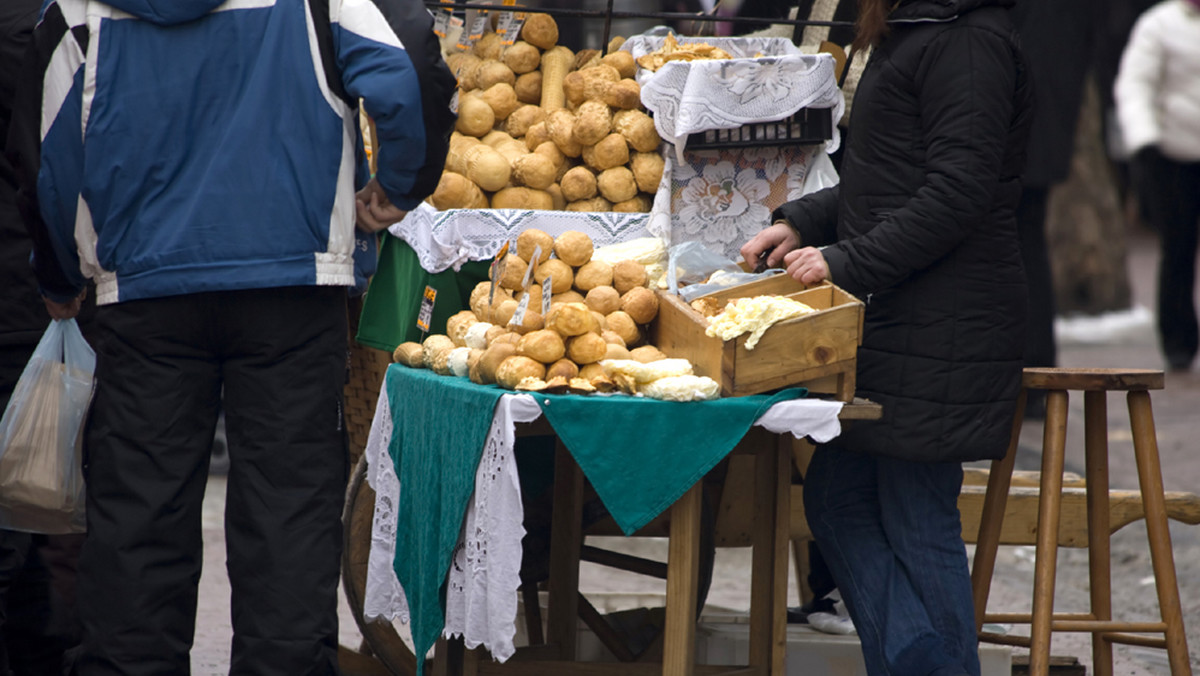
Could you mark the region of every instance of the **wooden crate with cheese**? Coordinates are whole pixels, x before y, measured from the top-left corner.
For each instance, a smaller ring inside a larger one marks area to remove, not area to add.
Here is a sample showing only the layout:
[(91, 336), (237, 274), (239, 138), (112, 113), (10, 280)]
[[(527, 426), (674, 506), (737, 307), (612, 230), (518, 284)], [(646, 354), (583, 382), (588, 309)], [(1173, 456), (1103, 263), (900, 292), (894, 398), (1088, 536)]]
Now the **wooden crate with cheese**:
[[(731, 287), (688, 302), (670, 292), (660, 292), (660, 313), (651, 328), (651, 340), (668, 356), (686, 358), (693, 363), (696, 374), (710, 377), (722, 384), (722, 396), (744, 396), (788, 386), (805, 386), (812, 393), (833, 395), (839, 400), (849, 402), (854, 397), (857, 348), (861, 341), (864, 305), (860, 300), (829, 282), (808, 289), (783, 273), (769, 278)], [(792, 300), (809, 306), (798, 310)], [(709, 336), (710, 324), (716, 328)], [(735, 307), (726, 310), (731, 300)]]

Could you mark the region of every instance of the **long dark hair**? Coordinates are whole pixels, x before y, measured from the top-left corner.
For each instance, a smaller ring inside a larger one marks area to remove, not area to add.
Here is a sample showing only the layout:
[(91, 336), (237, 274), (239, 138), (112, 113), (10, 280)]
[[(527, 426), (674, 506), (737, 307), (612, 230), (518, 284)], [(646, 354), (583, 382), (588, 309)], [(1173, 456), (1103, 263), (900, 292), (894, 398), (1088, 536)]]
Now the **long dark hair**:
[(856, 35), (851, 47), (856, 51), (871, 46), (876, 46), (889, 31), (887, 19), (893, 5), (894, 0), (858, 0), (858, 16), (856, 22)]

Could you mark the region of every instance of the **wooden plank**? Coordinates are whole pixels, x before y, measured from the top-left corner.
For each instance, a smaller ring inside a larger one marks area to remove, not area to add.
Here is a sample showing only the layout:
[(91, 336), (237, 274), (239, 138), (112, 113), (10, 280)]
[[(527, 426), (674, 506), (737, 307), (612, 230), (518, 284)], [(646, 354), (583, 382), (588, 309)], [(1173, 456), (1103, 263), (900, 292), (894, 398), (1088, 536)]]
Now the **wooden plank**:
[(777, 473), (778, 468), (772, 458), (774, 447), (767, 440), (762, 445), (763, 452), (755, 456), (752, 531), (751, 590), (750, 618), (748, 654), (750, 666), (770, 669), (771, 665), (773, 633), (774, 629), (769, 604), (758, 600), (769, 601), (774, 593), (774, 566), (775, 532), (774, 515), (776, 507)]
[(671, 508), (671, 518), (669, 546), (662, 672), (663, 676), (688, 676), (694, 672), (695, 658), (696, 609), (698, 596), (700, 521), (702, 494), (702, 484), (697, 481)]
[[(596, 663), (559, 661), (514, 663), (510, 661), (505, 663), (487, 661), (479, 665), (478, 676), (657, 676), (662, 673), (662, 668), (659, 664), (649, 663)], [(695, 665), (691, 674), (698, 676), (767, 676), (767, 670), (743, 666)]]

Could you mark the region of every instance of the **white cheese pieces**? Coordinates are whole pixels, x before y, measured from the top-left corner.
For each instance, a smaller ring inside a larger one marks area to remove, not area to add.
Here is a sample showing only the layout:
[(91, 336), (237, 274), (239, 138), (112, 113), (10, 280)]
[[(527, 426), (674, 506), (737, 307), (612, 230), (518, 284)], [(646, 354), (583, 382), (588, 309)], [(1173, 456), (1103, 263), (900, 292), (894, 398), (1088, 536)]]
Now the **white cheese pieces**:
[(729, 340), (750, 332), (745, 344), (747, 350), (753, 349), (765, 331), (776, 323), (817, 311), (807, 304), (782, 296), (755, 296), (731, 300), (722, 312), (712, 317), (706, 331), (706, 335), (724, 340)]

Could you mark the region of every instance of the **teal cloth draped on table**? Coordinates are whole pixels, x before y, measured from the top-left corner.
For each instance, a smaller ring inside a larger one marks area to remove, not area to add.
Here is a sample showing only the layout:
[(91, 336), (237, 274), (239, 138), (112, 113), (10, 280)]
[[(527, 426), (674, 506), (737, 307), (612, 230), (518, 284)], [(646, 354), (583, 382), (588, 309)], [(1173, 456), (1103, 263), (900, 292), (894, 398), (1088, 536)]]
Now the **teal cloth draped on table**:
[[(395, 365), (387, 370), (386, 387), (393, 424), (389, 449), (400, 485), (394, 568), (407, 597), (419, 675), (423, 669), (424, 655), (435, 642), (444, 623), (444, 584), (461, 528), (496, 403), (507, 390)], [(542, 411), (622, 530), (630, 535), (666, 509), (732, 450), (754, 422), (776, 402), (807, 396), (804, 388), (793, 388), (770, 394), (683, 403), (624, 396), (534, 395)]]

